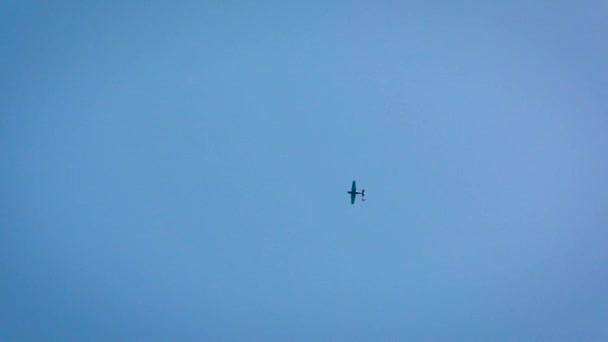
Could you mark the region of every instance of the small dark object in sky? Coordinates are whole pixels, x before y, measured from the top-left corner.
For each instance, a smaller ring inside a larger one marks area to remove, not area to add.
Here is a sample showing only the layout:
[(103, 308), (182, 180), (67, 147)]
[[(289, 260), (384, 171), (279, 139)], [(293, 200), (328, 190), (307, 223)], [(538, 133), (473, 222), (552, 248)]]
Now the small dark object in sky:
[(361, 192), (357, 192), (356, 189), (356, 183), (353, 179), (351, 191), (348, 191), (348, 192), (351, 196), (351, 204), (354, 204), (355, 198), (357, 194), (361, 194), (362, 198), (362, 201), (365, 201), (364, 194), (365, 196), (365, 189), (361, 189), (363, 190)]

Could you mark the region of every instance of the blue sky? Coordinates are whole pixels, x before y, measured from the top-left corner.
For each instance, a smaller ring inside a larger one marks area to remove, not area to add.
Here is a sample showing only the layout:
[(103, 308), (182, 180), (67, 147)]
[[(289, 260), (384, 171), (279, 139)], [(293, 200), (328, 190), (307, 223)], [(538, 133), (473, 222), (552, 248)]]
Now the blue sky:
[[(608, 7), (603, 1), (545, 1), (461, 2), (335, 1), (233, 3), (206, 1), (147, 2), (9, 1), (0, 4), (0, 168), (0, 340), (256, 340), (565, 341), (608, 340), (608, 213), (608, 66)], [(368, 200), (351, 206), (347, 192), (353, 179), (366, 190)]]

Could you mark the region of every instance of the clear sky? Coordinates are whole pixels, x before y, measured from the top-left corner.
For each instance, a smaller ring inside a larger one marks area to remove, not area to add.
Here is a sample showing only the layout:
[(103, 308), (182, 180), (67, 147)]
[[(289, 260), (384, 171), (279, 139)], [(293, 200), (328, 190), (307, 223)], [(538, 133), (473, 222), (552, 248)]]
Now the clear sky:
[[(6, 1), (0, 3), (0, 340), (67, 340), (352, 341), (608, 341), (608, 6), (605, 1), (256, 1)], [(353, 179), (365, 190), (368, 201), (351, 204), (347, 192)]]

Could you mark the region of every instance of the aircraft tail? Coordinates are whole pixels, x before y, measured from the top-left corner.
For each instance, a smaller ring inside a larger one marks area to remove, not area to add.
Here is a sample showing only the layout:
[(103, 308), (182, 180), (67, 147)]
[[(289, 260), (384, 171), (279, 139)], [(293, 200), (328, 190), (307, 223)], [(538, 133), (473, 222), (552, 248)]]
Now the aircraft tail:
[(365, 189), (364, 190), (363, 188), (361, 193), (363, 198), (365, 195)]

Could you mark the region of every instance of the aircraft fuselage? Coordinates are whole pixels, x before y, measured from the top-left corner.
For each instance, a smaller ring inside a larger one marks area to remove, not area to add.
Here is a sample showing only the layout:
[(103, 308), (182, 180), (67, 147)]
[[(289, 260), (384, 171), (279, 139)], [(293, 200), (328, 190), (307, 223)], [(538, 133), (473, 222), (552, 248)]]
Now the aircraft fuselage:
[(356, 183), (354, 180), (352, 183), (351, 191), (346, 192), (351, 195), (351, 204), (354, 204), (355, 199), (356, 195), (361, 194), (362, 196), (362, 200), (364, 201), (365, 199), (363, 198), (365, 195), (365, 190), (363, 190), (360, 192), (356, 191)]

